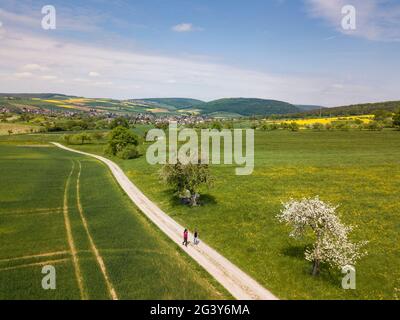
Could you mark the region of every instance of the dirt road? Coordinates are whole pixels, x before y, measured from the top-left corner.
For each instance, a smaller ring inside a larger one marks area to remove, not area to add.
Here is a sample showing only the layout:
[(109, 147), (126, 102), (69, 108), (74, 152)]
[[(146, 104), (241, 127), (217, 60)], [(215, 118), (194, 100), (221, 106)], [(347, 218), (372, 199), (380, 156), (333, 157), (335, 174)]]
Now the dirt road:
[[(125, 192), (136, 205), (152, 222), (183, 250), (196, 261), (238, 300), (276, 300), (278, 298), (216, 251), (202, 241), (197, 245), (182, 246), (182, 236), (184, 228), (159, 208), (142, 193), (128, 178), (119, 166), (110, 160), (100, 156), (72, 149), (54, 142), (54, 145), (65, 150), (96, 158), (106, 164), (110, 169), (115, 178)], [(188, 239), (193, 239), (192, 233)]]

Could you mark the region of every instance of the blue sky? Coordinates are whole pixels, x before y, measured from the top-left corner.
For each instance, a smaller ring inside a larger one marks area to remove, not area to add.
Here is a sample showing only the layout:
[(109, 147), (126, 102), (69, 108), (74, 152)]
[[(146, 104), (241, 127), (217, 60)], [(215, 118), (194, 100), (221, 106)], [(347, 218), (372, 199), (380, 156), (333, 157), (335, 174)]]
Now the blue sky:
[[(246, 0), (213, 0), (181, 0), (113, 1), (107, 0), (73, 1), (21, 1), (0, 0), (0, 87), (2, 92), (56, 92), (94, 97), (130, 98), (151, 97), (190, 97), (208, 100), (226, 97), (239, 96), (277, 99), (297, 103), (333, 106), (353, 103), (400, 99), (399, 91), (400, 73), (400, 2), (396, 0)], [(356, 8), (357, 28), (353, 31), (346, 31), (340, 26), (343, 16), (341, 8), (350, 3)], [(56, 8), (57, 30), (41, 29), (42, 6), (51, 4)]]

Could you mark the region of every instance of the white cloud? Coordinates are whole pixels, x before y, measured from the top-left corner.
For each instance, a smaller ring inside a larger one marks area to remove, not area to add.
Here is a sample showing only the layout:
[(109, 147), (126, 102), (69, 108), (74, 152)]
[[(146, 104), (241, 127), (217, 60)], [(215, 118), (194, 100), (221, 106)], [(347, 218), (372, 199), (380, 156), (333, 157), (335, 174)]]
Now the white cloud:
[(100, 75), (100, 73), (92, 71), (91, 72), (90, 71), (88, 75), (91, 77), (99, 77)]
[[(396, 0), (354, 0), (350, 1), (346, 0), (304, 0), (311, 15), (316, 18), (320, 18), (324, 20), (338, 31), (344, 34), (363, 38), (376, 41), (400, 41), (400, 3)], [(356, 9), (356, 17), (357, 25), (356, 30), (344, 30), (341, 24), (343, 16), (342, 13), (342, 8), (349, 4), (353, 5)]]
[(42, 79), (47, 80), (54, 80), (58, 79), (58, 77), (53, 75), (45, 75), (41, 77)]
[(48, 67), (42, 66), (38, 64), (34, 63), (24, 65), (21, 69), (23, 70), (30, 71), (45, 71), (49, 69)]
[(33, 76), (33, 74), (29, 72), (16, 72), (18, 73), (14, 73), (14, 76), (18, 78), (29, 78)]
[(172, 30), (176, 32), (186, 32), (201, 31), (204, 29), (199, 27), (194, 27), (192, 23), (182, 23), (177, 25), (176, 25), (172, 27)]
[[(108, 47), (104, 48), (93, 45), (61, 40), (25, 33), (12, 32), (2, 40), (0, 54), (0, 69), (3, 74), (0, 78), (0, 88), (5, 92), (56, 92), (91, 97), (127, 98), (184, 96), (208, 100), (226, 97), (255, 97), (282, 100), (294, 103), (336, 105), (394, 99), (398, 98), (398, 89), (395, 84), (400, 80), (388, 75), (385, 79), (368, 79), (367, 83), (362, 76), (347, 81), (339, 76), (324, 76), (279, 74), (250, 70), (212, 62), (208, 59), (192, 57), (170, 57)], [(93, 81), (98, 79), (89, 75), (82, 77), (82, 70), (91, 70), (97, 73), (107, 74), (107, 78), (101, 77), (102, 81)], [(51, 67), (52, 72), (47, 76), (62, 75), (62, 79), (46, 79), (46, 74), (38, 74), (38, 71)], [(334, 84), (342, 84), (341, 88)]]

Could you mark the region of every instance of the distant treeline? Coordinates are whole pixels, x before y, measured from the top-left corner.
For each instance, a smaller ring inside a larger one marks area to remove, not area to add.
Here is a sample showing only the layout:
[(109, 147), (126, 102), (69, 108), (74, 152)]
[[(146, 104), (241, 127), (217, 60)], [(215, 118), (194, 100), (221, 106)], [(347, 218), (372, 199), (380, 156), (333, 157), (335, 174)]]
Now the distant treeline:
[(314, 117), (322, 115), (322, 117), (329, 117), (361, 115), (374, 114), (375, 111), (379, 110), (383, 110), (395, 113), (400, 110), (400, 101), (387, 101), (389, 102), (370, 103), (364, 104), (360, 104), (345, 106), (330, 108), (324, 108), (297, 113), (287, 114), (282, 117), (291, 118), (299, 118)]

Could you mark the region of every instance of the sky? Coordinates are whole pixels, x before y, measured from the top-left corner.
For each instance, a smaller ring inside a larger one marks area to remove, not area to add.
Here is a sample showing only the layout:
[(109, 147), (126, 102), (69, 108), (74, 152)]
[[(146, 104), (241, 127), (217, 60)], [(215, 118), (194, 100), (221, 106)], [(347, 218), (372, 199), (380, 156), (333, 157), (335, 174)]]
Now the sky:
[[(228, 97), (252, 97), (281, 100), (296, 104), (309, 104), (332, 106), (400, 99), (400, 0), (155, 0), (118, 0), (56, 1), (0, 0), (0, 92), (59, 93), (81, 96), (123, 99), (153, 97), (189, 97), (208, 101)], [(52, 5), (56, 11), (55, 29), (45, 30), (42, 26), (42, 19), (47, 15), (41, 11), (44, 5)], [(345, 30), (341, 24), (349, 12), (341, 12), (345, 5), (352, 5), (355, 10), (355, 29)]]

